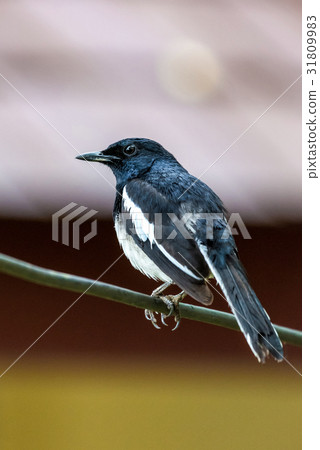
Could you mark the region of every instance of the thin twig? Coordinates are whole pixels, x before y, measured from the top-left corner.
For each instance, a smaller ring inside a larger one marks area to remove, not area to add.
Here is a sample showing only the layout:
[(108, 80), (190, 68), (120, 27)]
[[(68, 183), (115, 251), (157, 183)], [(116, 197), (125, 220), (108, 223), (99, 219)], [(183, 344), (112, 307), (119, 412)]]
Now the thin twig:
[[(108, 284), (97, 281), (93, 284), (94, 280), (48, 269), (37, 266), (0, 253), (0, 272), (37, 284), (81, 293), (88, 289), (86, 294), (114, 301), (143, 309), (147, 309), (162, 313), (168, 313), (167, 306), (163, 303), (161, 299)], [(239, 331), (238, 325), (234, 316), (231, 314), (211, 309), (183, 303), (180, 303), (179, 308), (181, 318), (189, 319), (219, 326)], [(295, 346), (301, 347), (302, 343), (302, 332), (297, 330), (275, 325), (276, 328), (282, 341)]]

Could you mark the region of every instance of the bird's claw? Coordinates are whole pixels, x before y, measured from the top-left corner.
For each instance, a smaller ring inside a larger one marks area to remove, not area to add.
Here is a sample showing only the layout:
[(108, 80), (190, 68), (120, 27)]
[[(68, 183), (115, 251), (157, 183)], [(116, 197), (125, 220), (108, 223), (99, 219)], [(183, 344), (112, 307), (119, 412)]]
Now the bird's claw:
[(162, 329), (160, 328), (162, 327), (158, 326), (157, 321), (155, 317), (155, 313), (153, 311), (149, 310), (145, 310), (145, 316), (147, 320), (151, 321), (152, 325), (157, 329)]
[[(173, 315), (176, 323), (175, 327), (170, 331), (175, 331), (179, 325), (181, 320), (179, 312), (179, 301), (187, 294), (182, 293), (177, 295), (159, 296), (163, 302), (164, 302), (168, 309), (168, 314), (161, 313), (161, 323), (166, 326), (168, 326), (165, 319)], [(162, 328), (158, 324), (155, 315), (159, 313), (148, 310), (145, 310), (145, 316), (147, 320), (151, 321), (152, 325), (157, 329)]]
[(161, 313), (161, 321), (163, 325), (168, 326), (168, 325), (165, 321), (165, 319), (169, 316), (163, 313)]
[(180, 323), (180, 316), (178, 308), (178, 303), (175, 298), (177, 296), (167, 296), (165, 297), (161, 297), (162, 300), (166, 305), (169, 311), (168, 314), (161, 314), (161, 320), (164, 325), (168, 326), (165, 321), (166, 318), (171, 316), (174, 315), (174, 318), (176, 322), (176, 323), (175, 327), (170, 331), (175, 331), (178, 327)]
[[(169, 311), (168, 314), (162, 313), (161, 314), (161, 322), (164, 326), (168, 326), (168, 324), (164, 321), (167, 317), (171, 316), (174, 311), (174, 306), (172, 302), (165, 297), (160, 297), (161, 299), (166, 305)], [(158, 314), (158, 312), (154, 312), (150, 310), (145, 310), (145, 316), (147, 320), (151, 321), (152, 325), (157, 329), (161, 329), (161, 328), (158, 324), (156, 319), (155, 314)]]

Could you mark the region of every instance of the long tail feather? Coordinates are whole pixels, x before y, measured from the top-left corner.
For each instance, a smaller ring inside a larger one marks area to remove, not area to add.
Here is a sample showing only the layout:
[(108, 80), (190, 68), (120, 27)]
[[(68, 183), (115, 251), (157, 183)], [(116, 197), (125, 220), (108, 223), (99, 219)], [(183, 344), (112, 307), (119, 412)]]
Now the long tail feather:
[(235, 256), (227, 255), (221, 260), (214, 263), (208, 255), (204, 255), (209, 266), (212, 272), (220, 286), (238, 323), (241, 330), (245, 336), (249, 345), (253, 352), (260, 362), (264, 362), (269, 353), (280, 362), (283, 358), (283, 347), (277, 332), (272, 324), (268, 315), (255, 294), (249, 283), (243, 267), (240, 262)]

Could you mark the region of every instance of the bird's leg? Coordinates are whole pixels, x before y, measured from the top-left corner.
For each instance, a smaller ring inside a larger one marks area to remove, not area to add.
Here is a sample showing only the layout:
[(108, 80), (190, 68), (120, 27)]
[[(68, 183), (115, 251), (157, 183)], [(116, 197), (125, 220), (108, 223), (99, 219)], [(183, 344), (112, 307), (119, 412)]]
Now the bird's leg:
[[(153, 291), (151, 295), (158, 297), (163, 301), (169, 310), (168, 314), (161, 313), (161, 321), (163, 325), (167, 326), (165, 319), (173, 314), (176, 324), (172, 331), (175, 331), (178, 327), (181, 320), (179, 310), (179, 303), (187, 294), (183, 291), (176, 295), (169, 295), (165, 296), (159, 295), (168, 287), (173, 283), (171, 282), (167, 282), (162, 285)], [(155, 315), (159, 313), (148, 310), (145, 310), (145, 316), (152, 324), (155, 328), (160, 329), (158, 325)]]
[(151, 296), (159, 296), (159, 294), (160, 294), (172, 284), (172, 283), (173, 282), (169, 281), (167, 282), (166, 282), (157, 288), (152, 292)]
[(170, 298), (172, 296), (160, 296), (160, 297), (163, 302), (167, 307), (169, 311), (168, 314), (161, 313), (161, 321), (163, 325), (168, 326), (166, 322), (165, 323), (165, 319), (171, 316), (174, 312), (175, 308), (173, 303)]
[[(157, 329), (158, 329), (162, 328), (158, 326), (155, 314), (159, 313), (155, 312), (146, 309), (145, 312), (145, 316), (147, 320), (151, 321), (152, 325)], [(163, 284), (157, 288), (152, 292), (151, 296), (161, 298), (162, 300), (166, 297), (162, 297), (158, 294), (160, 294), (173, 283), (169, 281)], [(172, 314), (173, 310), (172, 304), (170, 302), (170, 308), (164, 300), (164, 303), (168, 306), (169, 310), (169, 312), (168, 316)], [(163, 317), (167, 317), (166, 315), (162, 314), (161, 315), (161, 320), (163, 324), (167, 326), (168, 325), (164, 322)]]
[(161, 297), (164, 302), (167, 306), (169, 310), (169, 314), (167, 315), (161, 314), (161, 321), (166, 325), (164, 321), (164, 318), (174, 315), (174, 316), (176, 323), (175, 327), (170, 331), (175, 331), (178, 327), (181, 321), (179, 309), (179, 302), (187, 295), (183, 290), (182, 292), (176, 295), (169, 295), (165, 297)]

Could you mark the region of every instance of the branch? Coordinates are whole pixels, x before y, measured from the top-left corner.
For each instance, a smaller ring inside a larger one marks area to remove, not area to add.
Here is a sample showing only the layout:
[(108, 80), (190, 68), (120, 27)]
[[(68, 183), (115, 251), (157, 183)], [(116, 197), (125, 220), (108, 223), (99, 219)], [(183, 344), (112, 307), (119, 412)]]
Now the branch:
[[(168, 309), (161, 299), (115, 286), (90, 279), (48, 269), (43, 268), (17, 259), (0, 253), (0, 272), (37, 284), (81, 293), (106, 299), (143, 309), (147, 309), (163, 313), (168, 313)], [(237, 323), (235, 317), (231, 314), (206, 308), (183, 303), (180, 303), (179, 308), (181, 318), (184, 318), (215, 325), (235, 330), (240, 331)], [(302, 336), (302, 332), (297, 330), (275, 325), (275, 327), (282, 341), (295, 346), (301, 347)]]

